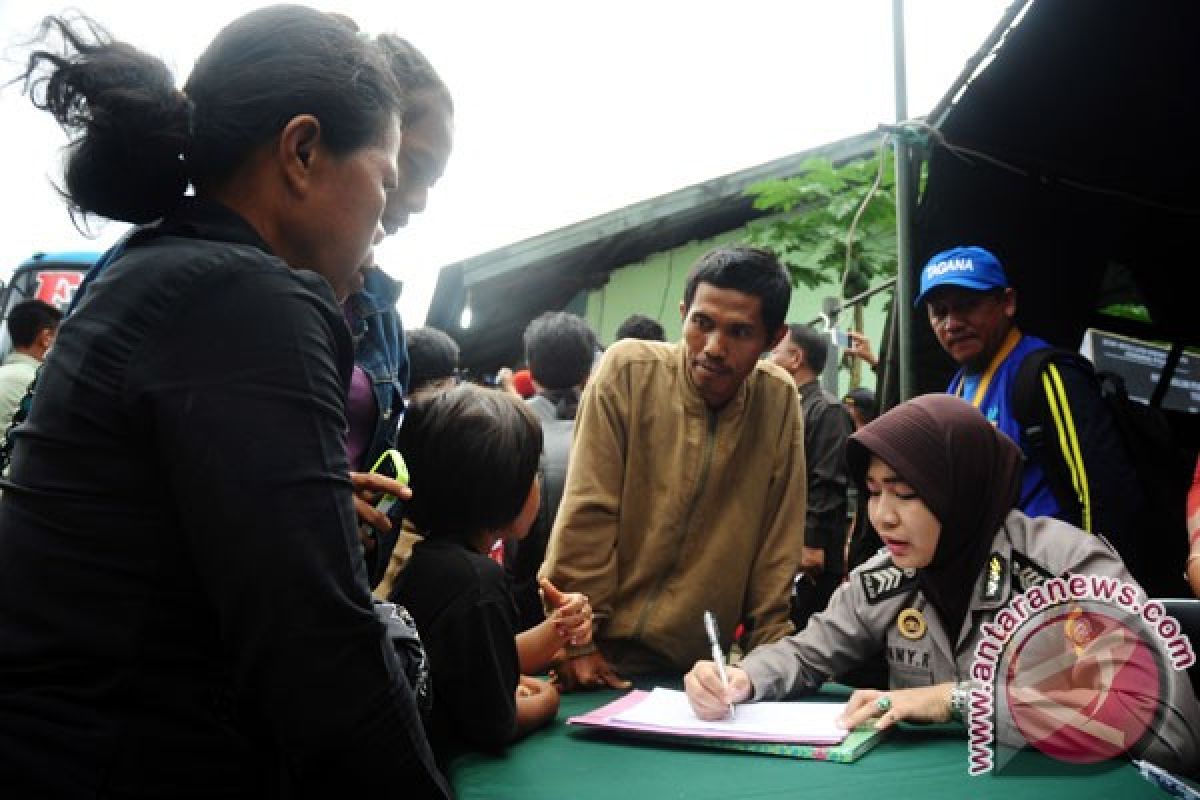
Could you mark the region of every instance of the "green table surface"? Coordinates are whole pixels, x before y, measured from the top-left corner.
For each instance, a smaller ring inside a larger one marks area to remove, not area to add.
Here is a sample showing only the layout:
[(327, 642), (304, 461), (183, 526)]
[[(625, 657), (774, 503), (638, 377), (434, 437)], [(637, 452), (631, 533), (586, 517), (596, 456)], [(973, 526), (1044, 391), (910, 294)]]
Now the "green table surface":
[[(556, 722), (512, 746), (502, 755), (463, 753), (450, 760), (447, 770), (459, 799), (586, 800), (593, 797), (626, 800), (685, 798), (723, 800), (812, 797), (916, 800), (920, 798), (996, 798), (1000, 800), (1039, 798), (1100, 800), (1169, 797), (1124, 761), (1089, 766), (1067, 765), (1032, 751), (1023, 753), (999, 773), (973, 777), (967, 774), (967, 746), (964, 732), (958, 726), (902, 726), (851, 765), (673, 745), (566, 726), (566, 718), (585, 713), (620, 697), (621, 691), (564, 694)], [(821, 694), (832, 699), (844, 697), (846, 689), (828, 686)], [(657, 685), (680, 687), (679, 680), (637, 683), (640, 689)]]

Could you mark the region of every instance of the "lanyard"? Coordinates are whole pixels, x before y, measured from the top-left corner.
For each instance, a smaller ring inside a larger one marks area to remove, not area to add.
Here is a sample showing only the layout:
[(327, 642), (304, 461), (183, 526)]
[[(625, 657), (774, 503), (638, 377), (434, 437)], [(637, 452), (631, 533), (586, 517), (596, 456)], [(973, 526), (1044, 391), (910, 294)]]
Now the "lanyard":
[[(1020, 332), (1014, 327), (1009, 331), (1003, 344), (992, 360), (982, 377), (970, 402), (975, 408), (979, 408), (987, 392), (995, 373), (1019, 342), (1021, 338)], [(952, 393), (960, 397), (964, 397), (965, 372), (953, 387)]]

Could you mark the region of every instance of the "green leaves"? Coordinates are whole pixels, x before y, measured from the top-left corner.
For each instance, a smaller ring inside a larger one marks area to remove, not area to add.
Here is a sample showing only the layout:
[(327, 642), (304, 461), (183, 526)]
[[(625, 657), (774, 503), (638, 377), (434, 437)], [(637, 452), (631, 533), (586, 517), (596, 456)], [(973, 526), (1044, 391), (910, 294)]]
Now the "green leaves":
[(770, 249), (788, 266), (794, 285), (814, 288), (828, 282), (839, 284), (845, 267), (847, 238), (854, 218), (879, 177), (879, 187), (862, 213), (853, 236), (851, 273), (847, 281), (847, 293), (851, 295), (866, 289), (875, 278), (895, 275), (896, 256), (894, 173), (891, 151), (887, 149), (881, 176), (878, 158), (865, 159), (835, 167), (828, 159), (812, 159), (802, 164), (802, 172), (795, 177), (759, 182), (746, 189), (756, 209), (778, 214), (748, 225), (748, 240), (752, 244)]

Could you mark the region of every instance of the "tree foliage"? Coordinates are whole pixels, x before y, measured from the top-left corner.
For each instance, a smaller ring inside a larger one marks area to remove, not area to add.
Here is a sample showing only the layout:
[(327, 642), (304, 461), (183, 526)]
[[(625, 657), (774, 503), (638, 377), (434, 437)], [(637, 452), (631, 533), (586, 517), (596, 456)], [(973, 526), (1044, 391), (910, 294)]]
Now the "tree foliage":
[[(812, 289), (825, 284), (840, 285), (846, 264), (846, 247), (852, 221), (873, 185), (880, 165), (877, 156), (836, 166), (824, 158), (806, 160), (797, 176), (760, 182), (749, 187), (746, 192), (754, 198), (754, 208), (774, 214), (749, 225), (748, 242), (773, 251), (789, 269), (794, 285)], [(854, 233), (850, 271), (845, 288), (845, 296), (852, 296), (865, 290), (879, 278), (895, 276), (896, 270), (896, 226), (893, 157), (889, 148), (886, 153), (879, 187), (863, 212)]]

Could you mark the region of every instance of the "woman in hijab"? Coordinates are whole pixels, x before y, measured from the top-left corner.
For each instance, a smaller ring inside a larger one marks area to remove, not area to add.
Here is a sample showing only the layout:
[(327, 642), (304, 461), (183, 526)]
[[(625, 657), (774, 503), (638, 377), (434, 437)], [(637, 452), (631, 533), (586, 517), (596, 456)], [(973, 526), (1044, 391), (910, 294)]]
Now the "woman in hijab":
[[(966, 402), (949, 395), (926, 395), (900, 405), (851, 436), (846, 453), (852, 477), (867, 497), (868, 512), (887, 549), (850, 574), (823, 614), (815, 615), (802, 632), (752, 651), (738, 666), (729, 669), (726, 689), (713, 662), (699, 662), (684, 680), (696, 716), (713, 720), (727, 715), (730, 703), (783, 699), (817, 689), (826, 679), (858, 666), (882, 649), (887, 657), (890, 690), (856, 690), (847, 705), (842, 722), (850, 729), (873, 718), (882, 730), (900, 721), (941, 723), (964, 718), (971, 690), (995, 679), (977, 667), (976, 649), (988, 624), (1010, 605), (1027, 609), (1024, 599), (1045, 592), (1044, 582), (1069, 574), (1096, 577), (1107, 585), (1127, 585), (1125, 598), (1144, 603), (1144, 596), (1119, 558), (1105, 541), (1052, 518), (1030, 519), (1016, 509), (1022, 462), (1021, 450)], [(1195, 770), (1200, 710), (1185, 673), (1160, 668), (1148, 685), (1146, 663), (1135, 660), (1114, 677), (1095, 665), (1098, 654), (1112, 662), (1112, 654), (1096, 652), (1113, 639), (1119, 607), (1111, 605), (1112, 613), (1087, 616), (1093, 631), (1075, 623), (1083, 612), (1064, 612), (1065, 625), (1026, 627), (1027, 654), (1038, 648), (1038, 667), (1067, 655), (1069, 681), (1034, 697), (1021, 679), (1019, 653), (1009, 662), (1018, 677), (1007, 684), (1014, 720), (1025, 741), (1044, 742), (1047, 736), (1063, 736), (1062, 719), (1080, 720), (1084, 732), (1097, 711), (1080, 698), (1112, 698), (1104, 723), (1136, 734), (1126, 749), (1173, 769)], [(1100, 752), (1083, 733), (1068, 730), (1067, 755), (1084, 761)], [(1140, 631), (1135, 618), (1122, 621)], [(1018, 627), (1009, 643), (1022, 637)]]

